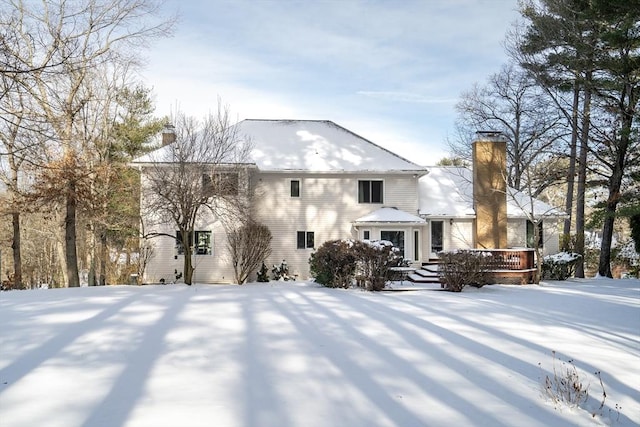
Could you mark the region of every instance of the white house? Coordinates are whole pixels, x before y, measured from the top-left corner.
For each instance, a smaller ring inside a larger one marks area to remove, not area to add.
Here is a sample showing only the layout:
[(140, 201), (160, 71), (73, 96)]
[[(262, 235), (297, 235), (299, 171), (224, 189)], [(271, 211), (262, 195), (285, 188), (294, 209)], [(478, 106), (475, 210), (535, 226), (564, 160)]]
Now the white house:
[[(327, 240), (346, 238), (389, 240), (402, 251), (404, 257), (416, 265), (435, 257), (440, 250), (480, 247), (524, 247), (533, 234), (531, 218), (540, 221), (544, 254), (558, 252), (558, 221), (564, 214), (552, 207), (506, 188), (504, 184), (504, 156), (483, 166), (483, 155), (479, 149), (474, 171), (464, 168), (422, 167), (383, 148), (330, 121), (298, 120), (245, 120), (235, 125), (239, 133), (251, 139), (253, 146), (250, 162), (240, 178), (252, 194), (252, 211), (255, 218), (269, 227), (273, 236), (271, 257), (265, 261), (268, 266), (286, 260), (291, 273), (302, 279), (309, 277), (308, 261), (313, 250)], [(223, 283), (232, 281), (233, 275), (227, 250), (225, 229), (220, 221), (204, 213), (197, 223), (194, 239), (194, 281), (201, 283)], [(146, 269), (145, 281), (172, 280), (175, 271), (182, 270), (183, 258), (174, 238), (156, 238), (154, 254)], [(146, 167), (154, 157), (152, 153), (132, 162), (142, 170), (142, 183)], [(504, 151), (503, 142), (491, 135), (481, 136), (485, 143)], [(160, 231), (175, 236), (175, 226), (166, 223)], [(496, 195), (503, 195), (490, 202), (482, 201)], [(482, 197), (481, 190), (491, 194)]]

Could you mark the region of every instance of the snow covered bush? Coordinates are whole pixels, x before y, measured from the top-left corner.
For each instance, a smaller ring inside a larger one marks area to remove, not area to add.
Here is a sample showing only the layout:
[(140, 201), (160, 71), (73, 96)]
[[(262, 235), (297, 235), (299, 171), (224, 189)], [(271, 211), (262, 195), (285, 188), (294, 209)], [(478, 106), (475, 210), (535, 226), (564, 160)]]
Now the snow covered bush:
[(273, 279), (276, 281), (286, 281), (295, 280), (296, 277), (289, 274), (289, 270), (287, 262), (283, 259), (280, 265), (273, 265), (272, 269)]
[(446, 290), (454, 292), (461, 292), (465, 286), (470, 286), (481, 287), (489, 282), (487, 273), (489, 256), (482, 252), (465, 250), (460, 250), (456, 251), (439, 253), (441, 263), (439, 269), (441, 282)]
[(580, 254), (568, 252), (561, 252), (556, 254), (548, 255), (543, 258), (542, 271), (542, 279), (553, 280), (565, 280), (574, 275), (576, 264), (581, 257)]
[(382, 240), (376, 241), (358, 241), (354, 242), (354, 247), (358, 261), (357, 270), (358, 274), (366, 289), (372, 291), (381, 291), (385, 286), (389, 278), (390, 269), (401, 265), (404, 261), (403, 257), (399, 254), (399, 250), (390, 241)]
[(390, 241), (374, 241), (333, 240), (323, 243), (310, 257), (310, 272), (317, 282), (328, 287), (339, 288), (348, 288), (357, 276), (359, 283), (368, 290), (377, 291), (383, 290), (389, 278), (389, 269), (401, 265), (403, 260), (398, 251)]
[(614, 249), (614, 253), (615, 261), (623, 267), (627, 272), (627, 274), (633, 277), (640, 277), (640, 254), (636, 250), (636, 246), (633, 240), (627, 240), (629, 241), (622, 242), (616, 245)]
[(257, 282), (269, 282), (268, 271), (268, 269), (263, 260), (261, 267), (257, 273)]
[(311, 254), (310, 261), (310, 271), (316, 282), (328, 287), (335, 288), (348, 288), (354, 278), (356, 266), (356, 253), (353, 248), (353, 242), (345, 240), (332, 240), (325, 242), (315, 251)]

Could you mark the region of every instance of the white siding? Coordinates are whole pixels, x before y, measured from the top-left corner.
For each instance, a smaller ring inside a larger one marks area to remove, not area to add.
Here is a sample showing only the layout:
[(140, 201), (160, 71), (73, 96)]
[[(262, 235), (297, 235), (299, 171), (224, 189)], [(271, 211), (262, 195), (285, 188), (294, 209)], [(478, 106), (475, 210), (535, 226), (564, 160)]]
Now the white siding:
[[(543, 255), (555, 254), (555, 253), (559, 252), (559, 224), (557, 219), (548, 218), (543, 220)], [(522, 218), (508, 220), (507, 230), (508, 246), (511, 247), (526, 247), (526, 226), (527, 220)]]
[(560, 249), (559, 246), (559, 239), (560, 235), (559, 228), (559, 221), (556, 219), (545, 219), (543, 222), (543, 236), (544, 240), (543, 255), (546, 255), (558, 253)]
[[(194, 229), (198, 231), (212, 231), (211, 239), (212, 251), (211, 255), (192, 255), (192, 261), (195, 269), (193, 281), (199, 283), (230, 283), (234, 281), (234, 275), (229, 259), (225, 230), (219, 222), (213, 222), (208, 214), (203, 216)], [(175, 246), (175, 237), (161, 236), (152, 239), (154, 246), (154, 255), (147, 266), (143, 280), (148, 283), (156, 283), (163, 279), (168, 283), (175, 280), (175, 271), (182, 273), (184, 265), (184, 255), (178, 255)], [(174, 236), (176, 232), (175, 227), (166, 227), (159, 231)]]
[(508, 219), (507, 224), (507, 245), (509, 248), (526, 247), (526, 220), (521, 218), (515, 219)]
[(452, 224), (445, 220), (445, 240), (446, 250), (469, 249), (474, 247), (473, 236), (473, 226), (474, 222), (473, 219), (454, 219)]
[[(255, 216), (270, 228), (273, 235), (273, 251), (268, 263), (269, 267), (286, 259), (291, 274), (296, 274), (304, 280), (309, 276), (308, 261), (313, 249), (296, 249), (297, 231), (314, 231), (316, 248), (328, 240), (346, 238), (359, 238), (351, 222), (383, 206), (392, 206), (413, 214), (417, 214), (418, 205), (417, 194), (417, 179), (410, 175), (394, 176), (374, 175), (256, 173)], [(382, 204), (358, 203), (358, 179), (376, 180), (380, 179), (384, 181), (384, 196)], [(290, 179), (299, 179), (301, 184), (300, 198), (290, 198)], [(379, 238), (379, 231), (370, 227), (372, 234), (371, 239)], [(410, 241), (411, 228), (407, 228), (405, 238)]]

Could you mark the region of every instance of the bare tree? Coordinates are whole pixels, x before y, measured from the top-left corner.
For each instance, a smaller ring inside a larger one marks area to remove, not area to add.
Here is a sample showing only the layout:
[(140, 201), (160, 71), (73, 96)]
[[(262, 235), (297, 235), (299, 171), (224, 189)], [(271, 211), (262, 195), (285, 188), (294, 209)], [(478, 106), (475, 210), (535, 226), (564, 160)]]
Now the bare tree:
[[(520, 190), (535, 184), (535, 195), (539, 194), (547, 187), (564, 179), (564, 170), (551, 170), (547, 167), (536, 175), (523, 174), (525, 170), (532, 170), (539, 163), (553, 164), (550, 160), (556, 156), (556, 148), (565, 136), (562, 130), (563, 119), (547, 100), (545, 95), (525, 72), (513, 65), (506, 65), (497, 73), (489, 77), (488, 81), (484, 86), (476, 85), (470, 90), (463, 93), (456, 107), (458, 118), (456, 124), (459, 136), (457, 140), (450, 141), (450, 148), (456, 157), (471, 159), (471, 154), (468, 142), (476, 131), (481, 130), (500, 131), (507, 139), (507, 182), (510, 187)], [(527, 181), (529, 176), (533, 182)]]
[(175, 237), (167, 233), (151, 232), (142, 237), (168, 236), (176, 238), (184, 256), (183, 274), (185, 283), (192, 284), (194, 267), (192, 260), (195, 226), (200, 215), (208, 212), (215, 218), (225, 223), (227, 229), (231, 229), (233, 224), (244, 223), (249, 211), (248, 172), (246, 166), (251, 144), (239, 135), (236, 127), (231, 124), (228, 108), (222, 105), (219, 100), (217, 113), (208, 115), (200, 122), (179, 112), (172, 120), (175, 131), (175, 141), (134, 162), (142, 166), (142, 200), (143, 220), (147, 221), (146, 228), (151, 230), (155, 226), (173, 225), (179, 234)]
[(267, 226), (250, 221), (248, 223), (227, 232), (228, 245), (231, 255), (232, 263), (234, 268), (236, 283), (243, 284), (252, 272), (257, 270), (260, 265), (271, 253), (271, 244), (272, 236), (270, 231)]
[(95, 69), (119, 64), (138, 65), (137, 50), (152, 38), (167, 34), (174, 20), (156, 19), (160, 4), (151, 0), (82, 0), (78, 1), (54, 0), (33, 1), (1, 0), (0, 7), (2, 17), (9, 16), (10, 37), (3, 40), (3, 64), (8, 65), (3, 75), (11, 76), (30, 97), (49, 127), (50, 140), (58, 144), (59, 148), (50, 152), (60, 154), (48, 168), (60, 168), (59, 179), (64, 181), (63, 191), (65, 209), (64, 228), (66, 276), (69, 286), (79, 286), (76, 222), (78, 206), (78, 174), (69, 172), (68, 168), (80, 168), (83, 164), (82, 135), (85, 125), (81, 111), (95, 96), (91, 86), (98, 83), (92, 74)]

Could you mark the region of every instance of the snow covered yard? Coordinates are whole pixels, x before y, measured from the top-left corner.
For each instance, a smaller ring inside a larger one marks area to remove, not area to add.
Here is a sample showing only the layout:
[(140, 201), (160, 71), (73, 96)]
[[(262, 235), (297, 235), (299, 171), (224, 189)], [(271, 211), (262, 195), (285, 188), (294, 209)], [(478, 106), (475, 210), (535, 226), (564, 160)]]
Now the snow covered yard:
[[(591, 279), (522, 287), (494, 285), (457, 294), (429, 291), (368, 293), (363, 291), (325, 289), (310, 283), (274, 283), (239, 286), (176, 285), (132, 287), (126, 286), (5, 292), (0, 294), (0, 417), (1, 427), (228, 426), (263, 427), (324, 426), (587, 426), (600, 425), (631, 426), (640, 424), (640, 280)], [(541, 383), (553, 370), (552, 350), (556, 352), (556, 369), (572, 359), (591, 396), (581, 409), (559, 406), (543, 396)], [(607, 395), (603, 409), (599, 409), (603, 394), (595, 371), (600, 371)]]

